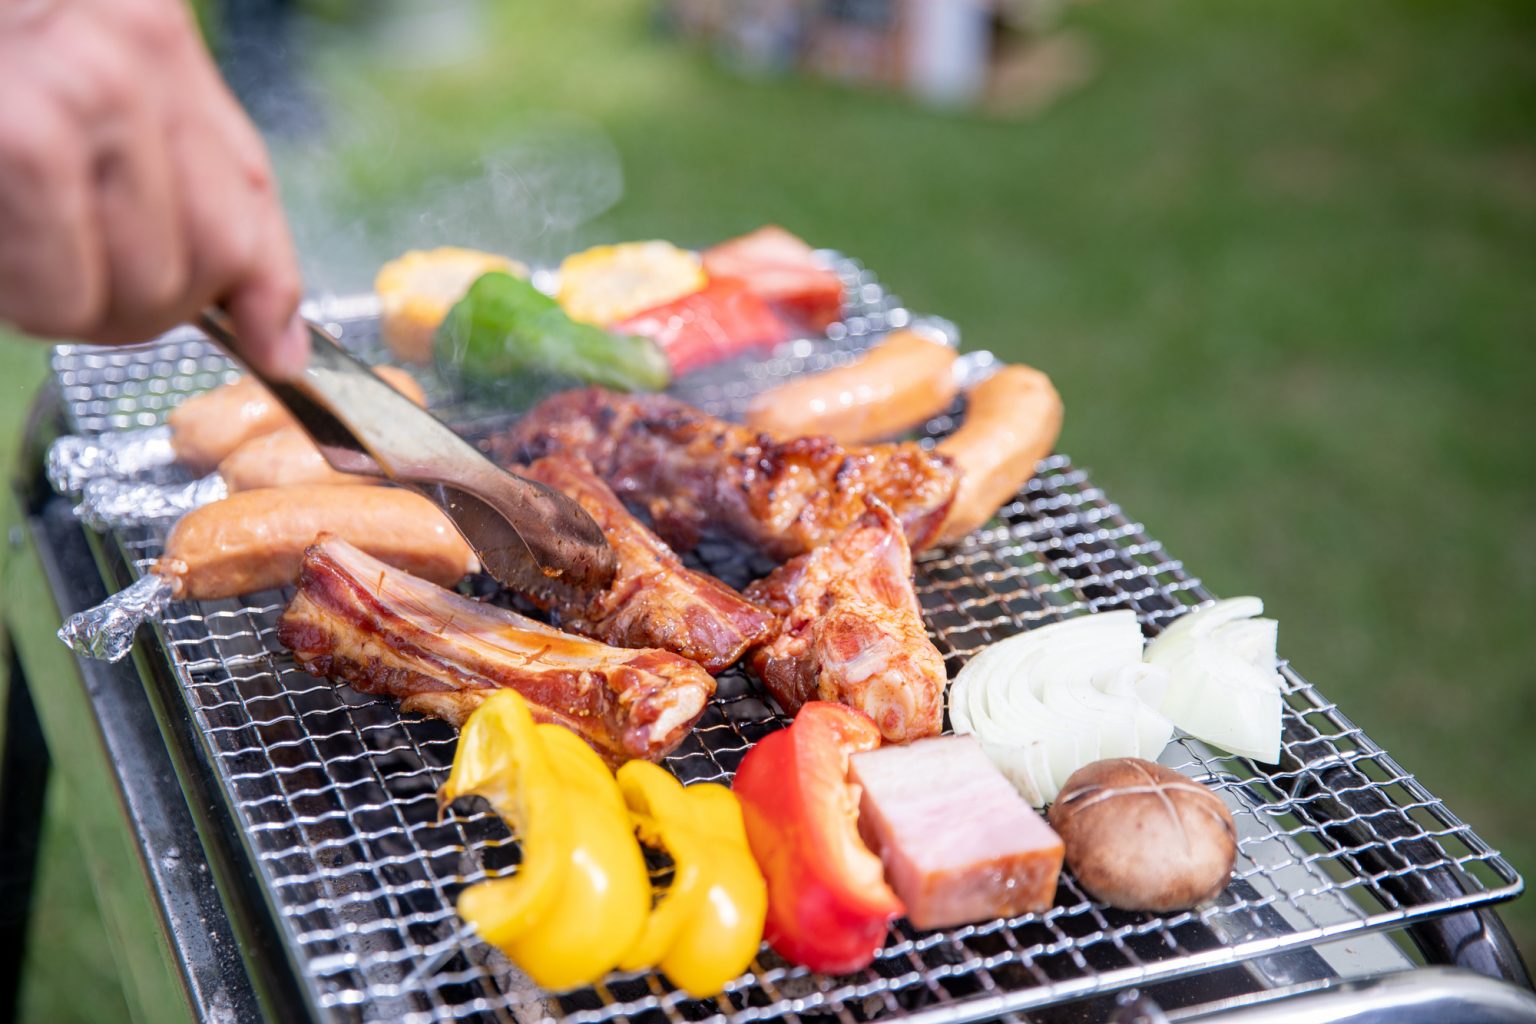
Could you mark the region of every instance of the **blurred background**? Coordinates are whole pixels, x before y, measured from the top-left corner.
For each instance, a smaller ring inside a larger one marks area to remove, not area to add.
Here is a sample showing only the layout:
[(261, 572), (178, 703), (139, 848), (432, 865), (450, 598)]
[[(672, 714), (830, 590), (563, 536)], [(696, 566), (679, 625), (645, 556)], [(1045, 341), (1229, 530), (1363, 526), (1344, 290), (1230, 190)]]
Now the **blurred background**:
[[(460, 242), (543, 261), (590, 242), (653, 237), (704, 245), (770, 222), (863, 259), (911, 308), (956, 320), (966, 343), (1049, 371), (1068, 404), (1062, 448), (1219, 594), (1258, 593), (1281, 623), (1282, 652), (1524, 872), (1536, 871), (1536, 672), (1530, 635), (1536, 619), (1536, 337), (1536, 6), (1524, 2), (1099, 0), (1083, 3), (997, 0), (570, 0), (557, 4), (319, 0), (295, 4), (208, 0), (199, 10), (216, 53), (271, 141), (313, 291), (365, 289), (379, 263), (406, 248)], [(111, 951), (70, 830), (70, 804), (104, 797), (55, 789), (23, 1006), (29, 1022), (123, 1020)], [(43, 346), (0, 340), (0, 451), (9, 463), (21, 415), (45, 371)], [(1502, 908), (1528, 956), (1536, 949), (1536, 898)]]

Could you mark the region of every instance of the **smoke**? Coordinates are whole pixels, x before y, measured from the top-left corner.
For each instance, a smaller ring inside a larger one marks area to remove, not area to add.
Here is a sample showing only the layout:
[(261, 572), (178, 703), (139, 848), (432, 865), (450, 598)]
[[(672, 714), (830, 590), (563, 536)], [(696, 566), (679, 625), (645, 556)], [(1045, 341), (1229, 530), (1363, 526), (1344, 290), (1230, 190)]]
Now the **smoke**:
[(622, 198), (624, 182), (618, 153), (610, 140), (595, 123), (571, 117), (546, 116), (526, 126), (517, 139), (482, 158), (476, 175), (464, 181), (433, 183), (417, 199), (415, 212), (399, 227), (400, 235), (507, 252), (533, 262), (546, 262), (568, 251), (579, 227), (612, 207)]
[(526, 117), (517, 130), (471, 164), (401, 192), (373, 185), (367, 195), (358, 194), (341, 153), (376, 146), (385, 160), (392, 142), (389, 123), (365, 124), (349, 118), (346, 137), (314, 137), (290, 142), (274, 153), (274, 161), (309, 292), (340, 294), (368, 289), (379, 265), (408, 249), (454, 244), (514, 256), (531, 264), (550, 263), (575, 247), (581, 226), (614, 206), (623, 195), (624, 181), (619, 155), (611, 140), (595, 122), (569, 115), (543, 114)]

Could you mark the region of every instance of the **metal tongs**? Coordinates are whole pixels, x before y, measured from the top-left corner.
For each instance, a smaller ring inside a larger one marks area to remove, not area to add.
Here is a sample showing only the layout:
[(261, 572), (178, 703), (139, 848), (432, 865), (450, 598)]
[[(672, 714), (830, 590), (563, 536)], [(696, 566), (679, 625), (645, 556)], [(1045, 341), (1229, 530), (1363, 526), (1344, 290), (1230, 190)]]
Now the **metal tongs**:
[[(246, 364), (307, 431), (331, 465), (341, 471), (382, 477), (418, 492), (440, 507), (474, 550), (484, 570), (507, 587), (525, 592), (541, 590), (553, 578), (582, 589), (608, 587), (616, 570), (615, 555), (595, 521), (573, 500), (546, 486), (501, 469), (431, 413), (404, 397), (348, 352), (323, 328), (307, 320), (312, 352), (307, 369), (297, 381), (278, 383)], [(197, 326), (238, 359), (239, 342), (225, 313), (209, 308), (199, 315)]]

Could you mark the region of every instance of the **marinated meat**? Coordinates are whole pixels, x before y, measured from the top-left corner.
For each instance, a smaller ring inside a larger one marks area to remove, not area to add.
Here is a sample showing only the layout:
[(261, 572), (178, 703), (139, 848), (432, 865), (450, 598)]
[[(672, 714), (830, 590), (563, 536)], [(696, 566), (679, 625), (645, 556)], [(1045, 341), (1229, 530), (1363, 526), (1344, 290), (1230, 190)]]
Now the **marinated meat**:
[(676, 550), (691, 550), (707, 527), (716, 526), (782, 561), (827, 543), (864, 512), (866, 497), (873, 497), (895, 512), (914, 551), (934, 543), (956, 493), (959, 475), (950, 461), (913, 443), (845, 447), (823, 436), (779, 441), (708, 415), (664, 394), (620, 395), (598, 387), (563, 392), (543, 401), (491, 445), (492, 457), (504, 465), (560, 452), (583, 457), (620, 497), (647, 507), (657, 532)]
[(361, 692), (396, 697), (404, 708), (461, 722), (494, 688), (512, 688), (528, 700), (538, 720), (559, 723), (580, 735), (611, 764), (637, 758), (656, 761), (675, 748), (701, 714), (714, 689), (714, 680), (698, 664), (660, 649), (624, 650), (569, 635), (501, 608), (481, 604), (392, 568), (334, 537), (324, 535), (305, 554), (296, 595), (280, 620), (278, 637), (305, 670), (349, 684)]
[(618, 570), (611, 587), (597, 592), (575, 589), (551, 577), (547, 590), (526, 595), (543, 609), (557, 614), (559, 626), (619, 647), (657, 647), (696, 661), (715, 675), (734, 663), (747, 648), (765, 639), (773, 625), (774, 618), (713, 577), (685, 568), (675, 553), (625, 509), (622, 503), (582, 460), (558, 454), (540, 459), (518, 473), (551, 486), (577, 501), (596, 520), (617, 556)]
[(1063, 841), (1024, 801), (971, 737), (940, 737), (903, 747), (888, 747), (852, 755), (849, 779), (861, 788), (860, 833), (885, 864), (887, 880), (905, 904), (909, 920), (919, 929), (939, 928), (1045, 910), (1052, 904), (1064, 853)]
[(874, 720), (886, 742), (902, 743), (940, 732), (946, 673), (943, 658), (928, 637), (913, 584), (911, 556), (899, 523), (889, 509), (873, 503), (862, 516), (830, 543), (789, 562), (747, 588), (744, 596), (779, 616), (777, 634), (749, 655), (749, 665), (784, 710), (793, 715), (807, 700), (837, 701), (861, 710)]

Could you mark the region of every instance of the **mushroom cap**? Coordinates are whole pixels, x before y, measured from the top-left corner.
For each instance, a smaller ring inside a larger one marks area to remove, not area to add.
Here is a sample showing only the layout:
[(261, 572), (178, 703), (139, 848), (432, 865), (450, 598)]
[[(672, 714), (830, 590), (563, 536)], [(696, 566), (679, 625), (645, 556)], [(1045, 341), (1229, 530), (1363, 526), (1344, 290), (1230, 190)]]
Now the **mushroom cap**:
[(1066, 864), (1085, 890), (1095, 898), (1120, 909), (1164, 912), (1185, 909), (1215, 897), (1226, 887), (1236, 855), (1236, 831), (1232, 816), (1222, 800), (1208, 788), (1167, 767), (1139, 758), (1118, 758), (1093, 762), (1071, 774), (1049, 811), (1049, 822), (1064, 840)]

